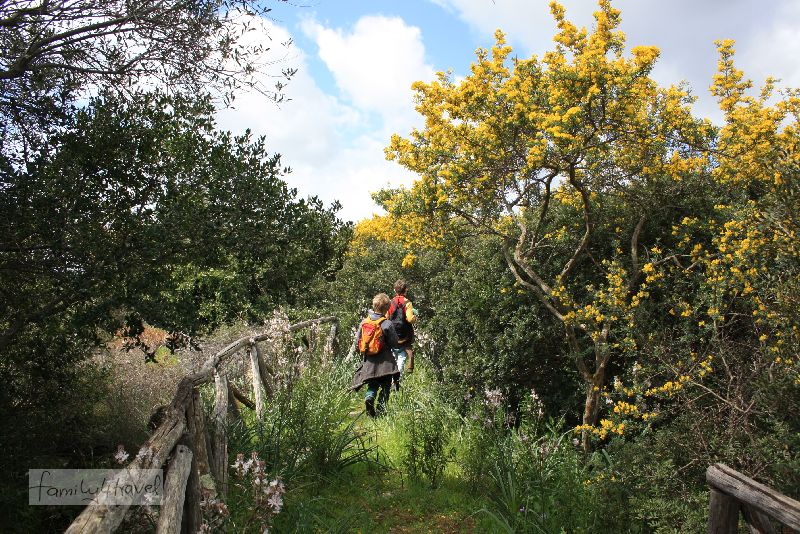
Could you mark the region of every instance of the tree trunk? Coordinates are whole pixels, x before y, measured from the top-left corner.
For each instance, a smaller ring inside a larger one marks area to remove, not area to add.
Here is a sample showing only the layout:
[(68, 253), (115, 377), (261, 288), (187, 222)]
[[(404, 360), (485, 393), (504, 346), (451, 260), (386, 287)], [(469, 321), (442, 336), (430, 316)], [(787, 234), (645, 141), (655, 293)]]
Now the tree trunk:
[[(582, 421), (582, 425), (596, 426), (599, 414), (601, 393), (604, 380), (604, 369), (599, 369), (587, 382), (585, 386), (585, 403)], [(581, 435), (581, 443), (582, 447), (585, 452), (589, 452), (589, 441), (590, 431), (583, 429)]]

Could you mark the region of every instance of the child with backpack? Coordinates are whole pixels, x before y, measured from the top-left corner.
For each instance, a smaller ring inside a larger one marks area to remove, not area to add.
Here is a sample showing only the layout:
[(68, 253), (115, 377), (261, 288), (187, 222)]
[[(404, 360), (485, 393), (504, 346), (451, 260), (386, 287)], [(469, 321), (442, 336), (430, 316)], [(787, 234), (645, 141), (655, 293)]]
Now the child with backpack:
[[(386, 316), (390, 306), (390, 300), (387, 294), (381, 293), (373, 298), (372, 307), (358, 329), (356, 341), (358, 349), (364, 360), (356, 372), (352, 382), (351, 388), (357, 392), (365, 383), (368, 388), (365, 397), (365, 405), (367, 414), (371, 417), (383, 412), (388, 401), (393, 378), (399, 373), (392, 349), (398, 348), (398, 338), (392, 323)], [(375, 405), (377, 396), (377, 410)]]
[(397, 333), (398, 345), (397, 349), (392, 349), (392, 353), (397, 361), (397, 367), (400, 372), (395, 378), (395, 388), (400, 389), (400, 380), (402, 378), (406, 360), (409, 367), (405, 370), (409, 373), (414, 373), (414, 352), (411, 348), (414, 342), (414, 325), (417, 321), (417, 317), (414, 313), (414, 307), (406, 297), (408, 290), (408, 285), (402, 278), (394, 283), (394, 297), (389, 307), (389, 311), (387, 315), (392, 322)]
[(395, 387), (399, 389), (402, 375), (404, 371), (405, 362), (408, 361), (407, 373), (412, 373), (414, 368), (414, 357), (412, 347), (414, 339), (414, 325), (417, 321), (411, 301), (406, 298), (408, 287), (404, 279), (399, 279), (394, 285), (395, 295), (390, 304), (388, 316), (394, 327), (398, 337), (398, 347), (391, 350), (396, 359), (399, 372), (396, 376)]

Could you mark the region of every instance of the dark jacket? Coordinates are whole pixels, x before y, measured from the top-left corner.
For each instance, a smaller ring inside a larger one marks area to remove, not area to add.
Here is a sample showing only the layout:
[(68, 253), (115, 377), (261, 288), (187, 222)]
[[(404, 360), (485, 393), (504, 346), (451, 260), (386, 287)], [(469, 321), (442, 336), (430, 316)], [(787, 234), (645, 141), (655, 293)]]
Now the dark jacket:
[[(351, 388), (356, 391), (362, 387), (368, 380), (394, 375), (399, 373), (395, 359), (390, 349), (398, 347), (398, 338), (391, 320), (386, 320), (381, 323), (385, 344), (384, 348), (377, 355), (371, 356), (365, 356), (363, 361), (357, 370), (352, 381)], [(370, 319), (375, 320), (383, 316), (369, 309), (369, 315)], [(356, 340), (356, 344), (360, 340), (361, 334), (361, 327), (359, 327)]]

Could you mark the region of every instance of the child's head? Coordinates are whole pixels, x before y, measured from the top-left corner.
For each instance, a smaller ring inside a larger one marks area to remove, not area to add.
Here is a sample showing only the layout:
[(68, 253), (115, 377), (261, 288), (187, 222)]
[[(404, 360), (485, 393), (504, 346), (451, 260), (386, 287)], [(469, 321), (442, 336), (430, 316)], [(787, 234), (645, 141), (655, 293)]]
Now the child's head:
[(400, 279), (395, 282), (394, 286), (394, 290), (397, 295), (405, 295), (407, 291), (407, 284), (405, 280), (404, 279)]
[(373, 299), (372, 304), (372, 308), (376, 313), (381, 314), (385, 314), (389, 310), (390, 304), (390, 300), (389, 296), (384, 293), (378, 293)]

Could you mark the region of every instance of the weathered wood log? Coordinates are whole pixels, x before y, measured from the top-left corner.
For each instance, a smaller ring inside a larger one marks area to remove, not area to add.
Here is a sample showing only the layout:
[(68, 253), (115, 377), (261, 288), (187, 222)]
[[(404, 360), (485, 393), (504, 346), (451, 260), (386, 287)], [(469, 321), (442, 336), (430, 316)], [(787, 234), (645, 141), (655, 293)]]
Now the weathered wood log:
[[(159, 469), (164, 463), (165, 459), (183, 434), (186, 427), (186, 423), (183, 411), (169, 410), (165, 420), (151, 437), (145, 443), (142, 448), (143, 454), (139, 454), (124, 470), (119, 472), (109, 483), (109, 488), (119, 483), (136, 484), (140, 487), (152, 483), (154, 479), (149, 472), (145, 473), (144, 469)], [(84, 509), (82, 513), (76, 518), (67, 530), (67, 534), (88, 533), (104, 533), (113, 532), (120, 524), (130, 506), (130, 503), (118, 505), (93, 504)]]
[[(318, 318), (304, 321), (290, 326), (289, 331), (293, 332), (318, 324), (323, 323), (338, 322), (338, 319), (334, 316), (327, 316)], [(259, 340), (257, 336), (256, 340)]]
[(200, 480), (201, 475), (210, 473), (209, 462), (207, 454), (204, 418), (199, 392), (195, 389), (186, 410), (187, 432), (180, 441), (186, 444), (193, 452), (191, 470), (187, 484), (182, 527), (180, 532), (192, 534), (200, 530), (202, 523), (202, 511), (200, 507), (200, 501), (202, 497), (202, 490)]
[(148, 422), (147, 427), (151, 432), (156, 430), (163, 422), (166, 418), (168, 406), (164, 405), (160, 405), (153, 409), (149, 418)]
[(734, 498), (729, 495), (714, 488), (711, 489), (709, 508), (708, 530), (709, 534), (736, 534), (738, 531), (738, 524), (740, 503)]
[[(140, 470), (158, 468), (162, 467), (164, 459), (176, 444), (187, 425), (185, 414), (187, 406), (192, 400), (196, 387), (214, 380), (217, 368), (239, 350), (252, 344), (273, 338), (272, 333), (265, 333), (252, 337), (244, 337), (231, 343), (208, 358), (198, 371), (185, 376), (177, 385), (175, 395), (165, 411), (167, 415), (143, 446), (143, 450), (149, 451), (146, 455), (138, 456), (126, 466), (126, 472), (111, 480), (112, 484), (120, 477), (124, 476), (125, 480), (142, 485), (153, 482), (145, 479)], [(111, 532), (119, 525), (130, 505), (111, 506), (107, 505), (91, 505), (84, 509), (66, 531), (70, 533), (85, 532)], [(206, 462), (213, 472), (219, 471), (219, 466), (224, 466), (221, 471), (227, 485), (227, 444), (221, 448), (225, 458), (214, 459), (214, 444), (209, 441), (207, 431), (198, 430), (197, 434), (203, 435), (204, 439), (195, 439), (196, 445), (205, 440)], [(314, 324), (338, 321), (334, 316), (328, 316), (302, 322), (290, 326), (290, 331), (296, 331)], [(267, 394), (272, 398), (273, 391), (268, 381), (272, 373), (259, 356), (259, 369)], [(198, 463), (198, 470), (202, 476), (203, 463), (201, 459)], [(223, 425), (223, 436), (215, 435), (217, 442), (222, 437), (226, 438)], [(196, 413), (203, 412), (199, 408)]]
[(334, 322), (331, 326), (325, 344), (323, 351), (323, 361), (326, 363), (332, 359), (335, 348), (335, 345), (338, 327), (338, 322)]
[(214, 413), (214, 442), (213, 453), (215, 466), (214, 471), (214, 477), (217, 482), (219, 490), (223, 496), (227, 494), (227, 466), (228, 462), (227, 441), (228, 382), (224, 372), (218, 370), (215, 374), (215, 380), (216, 402)]
[(274, 371), (271, 365), (266, 363), (258, 344), (254, 341), (253, 345), (258, 364), (259, 372), (264, 389), (268, 399), (272, 400), (274, 397), (274, 389), (272, 384), (272, 380), (274, 376)]
[(710, 486), (736, 499), (756, 511), (761, 512), (787, 526), (795, 530), (800, 530), (800, 502), (778, 492), (722, 464), (716, 464), (709, 467), (706, 472), (706, 478)]
[(186, 493), (187, 483), (191, 472), (192, 458), (192, 451), (184, 445), (179, 444), (174, 449), (165, 482), (164, 495), (160, 508), (159, 517), (156, 529), (156, 534), (176, 534), (180, 531)]
[(206, 438), (207, 434), (206, 430), (205, 417), (201, 403), (199, 391), (195, 390), (193, 394), (192, 399), (187, 409), (187, 423), (191, 445), (199, 475), (211, 474), (211, 466)]
[(257, 344), (253, 341), (248, 349), (252, 379), (252, 385), (254, 394), (255, 404), (256, 416), (259, 421), (263, 420), (264, 411), (265, 411), (264, 397), (262, 389), (262, 381), (259, 364), (257, 348)]
[(230, 396), (248, 408), (252, 410), (256, 410), (256, 403), (252, 400), (247, 397), (239, 388), (229, 381), (229, 388)]
[(750, 534), (776, 534), (776, 531), (770, 521), (769, 517), (747, 505), (743, 505), (742, 508), (742, 512)]
[(201, 530), (203, 520), (202, 515), (202, 510), (200, 504), (202, 497), (202, 490), (200, 481), (196, 455), (192, 455), (190, 471), (186, 486), (186, 490), (184, 502), (183, 517), (181, 528), (181, 533), (194, 534)]

